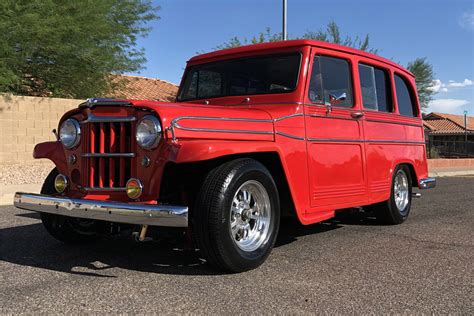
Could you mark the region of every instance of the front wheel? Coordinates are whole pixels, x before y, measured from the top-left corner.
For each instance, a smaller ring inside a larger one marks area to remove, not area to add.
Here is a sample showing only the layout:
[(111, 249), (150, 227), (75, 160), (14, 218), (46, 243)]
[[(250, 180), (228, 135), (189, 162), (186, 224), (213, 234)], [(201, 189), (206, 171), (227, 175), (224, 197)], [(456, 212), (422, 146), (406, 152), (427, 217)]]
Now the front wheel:
[(260, 163), (252, 159), (239, 159), (225, 163), (210, 171), (203, 184), (197, 200), (194, 214), (193, 223), (197, 246), (205, 259), (212, 265), (222, 270), (233, 272), (241, 272), (256, 268), (264, 262), (270, 253), (274, 245), (278, 231), (280, 215), (278, 191), (270, 172)]
[[(92, 241), (98, 239), (101, 222), (93, 220), (82, 219), (46, 213), (40, 213), (42, 222), (47, 231), (56, 239), (68, 243), (79, 243)], [(43, 185), (41, 190), (41, 194), (50, 195), (54, 195), (56, 192), (54, 188), (54, 180), (58, 173), (56, 168), (50, 172)]]
[(394, 225), (403, 223), (407, 219), (411, 209), (412, 191), (412, 185), (410, 173), (407, 167), (402, 165), (397, 167), (393, 175), (391, 189), (391, 194), (390, 199), (384, 202), (377, 204), (375, 208), (377, 218), (381, 223)]

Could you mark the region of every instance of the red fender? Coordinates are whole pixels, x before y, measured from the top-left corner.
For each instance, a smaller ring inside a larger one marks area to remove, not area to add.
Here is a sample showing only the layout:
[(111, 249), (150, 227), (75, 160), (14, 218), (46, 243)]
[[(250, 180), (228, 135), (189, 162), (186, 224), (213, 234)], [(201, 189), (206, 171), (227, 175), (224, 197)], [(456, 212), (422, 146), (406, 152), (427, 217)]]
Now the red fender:
[(34, 149), (33, 154), (33, 158), (38, 159), (45, 158), (51, 160), (56, 166), (61, 173), (67, 172), (67, 163), (66, 159), (62, 145), (59, 141), (55, 141), (51, 142), (45, 142), (37, 144)]

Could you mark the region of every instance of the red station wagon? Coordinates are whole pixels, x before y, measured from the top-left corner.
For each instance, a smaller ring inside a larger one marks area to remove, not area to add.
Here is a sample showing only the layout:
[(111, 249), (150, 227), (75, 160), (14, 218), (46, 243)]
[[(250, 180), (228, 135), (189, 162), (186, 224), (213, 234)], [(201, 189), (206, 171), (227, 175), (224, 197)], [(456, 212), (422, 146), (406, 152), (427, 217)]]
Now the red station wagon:
[(146, 239), (149, 226), (181, 227), (207, 262), (219, 269), (236, 272), (252, 269), (263, 263), (273, 248), (282, 214), (293, 213), (304, 226), (333, 218), (336, 210), (370, 205), (378, 219), (388, 224), (401, 224), (410, 213), (413, 186), (424, 189), (436, 186), (436, 181), (428, 175), (422, 119), (413, 75), (401, 66), (375, 55), (342, 46), (309, 40), (293, 40), (227, 49), (197, 56), (188, 61), (176, 101), (172, 103), (128, 100), (90, 99), (61, 118), (56, 141), (37, 144), (33, 157), (50, 159), (57, 165), (45, 181), (41, 194), (17, 193), (14, 202), (17, 207), (39, 212), (47, 232), (63, 242), (93, 241), (106, 231), (113, 231), (120, 227), (131, 227), (139, 240)]

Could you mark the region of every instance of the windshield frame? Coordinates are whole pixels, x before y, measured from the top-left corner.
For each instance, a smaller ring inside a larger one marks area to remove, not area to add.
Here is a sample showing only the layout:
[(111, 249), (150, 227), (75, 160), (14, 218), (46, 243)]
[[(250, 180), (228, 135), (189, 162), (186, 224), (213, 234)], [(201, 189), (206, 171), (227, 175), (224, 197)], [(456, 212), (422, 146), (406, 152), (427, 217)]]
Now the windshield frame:
[[(200, 100), (204, 100), (229, 97), (248, 96), (274, 95), (294, 93), (298, 89), (302, 66), (303, 58), (303, 52), (300, 50), (292, 50), (290, 51), (280, 52), (270, 53), (272, 52), (267, 52), (260, 54), (252, 54), (244, 56), (231, 58), (226, 58), (208, 62), (204, 62), (191, 65), (189, 65), (186, 69), (177, 94), (176, 102), (190, 102)], [(205, 65), (210, 65), (217, 64), (223, 62), (246, 59), (253, 58), (277, 57), (279, 56), (288, 56), (292, 55), (299, 55), (298, 69), (295, 75), (296, 77), (294, 88), (290, 90), (285, 91), (271, 92), (271, 91), (259, 93), (245, 93), (222, 95), (203, 97), (190, 98), (182, 99), (181, 95), (188, 77), (192, 72), (193, 68)]]

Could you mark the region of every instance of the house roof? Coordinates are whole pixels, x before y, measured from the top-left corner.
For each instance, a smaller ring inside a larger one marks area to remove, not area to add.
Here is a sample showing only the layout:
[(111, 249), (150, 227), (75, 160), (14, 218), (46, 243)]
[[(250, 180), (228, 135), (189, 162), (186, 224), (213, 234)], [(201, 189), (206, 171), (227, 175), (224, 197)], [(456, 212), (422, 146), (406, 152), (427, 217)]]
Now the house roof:
[(178, 85), (160, 79), (126, 75), (112, 75), (112, 82), (119, 84), (114, 91), (109, 95), (105, 96), (112, 98), (121, 98), (139, 100), (151, 100), (155, 101), (174, 102), (178, 91)]
[[(461, 134), (465, 133), (464, 124), (464, 116), (460, 115), (449, 114), (436, 112), (433, 112), (425, 116), (423, 123), (426, 129), (432, 134)], [(467, 124), (467, 128), (468, 132), (474, 132), (474, 117), (468, 116)]]

